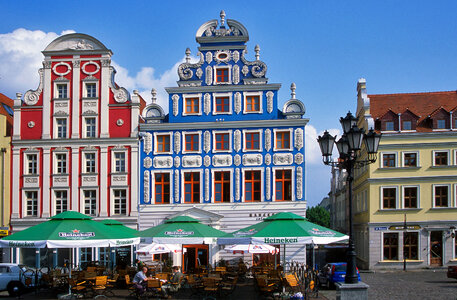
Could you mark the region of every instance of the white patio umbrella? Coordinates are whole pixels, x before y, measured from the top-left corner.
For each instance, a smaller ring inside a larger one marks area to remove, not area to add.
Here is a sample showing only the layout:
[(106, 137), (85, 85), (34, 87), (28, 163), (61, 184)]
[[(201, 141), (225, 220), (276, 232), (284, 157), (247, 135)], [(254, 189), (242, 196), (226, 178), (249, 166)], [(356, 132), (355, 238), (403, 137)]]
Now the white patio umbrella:
[(161, 254), (173, 252), (174, 253), (182, 252), (181, 246), (177, 244), (166, 244), (152, 243), (139, 249), (135, 251), (136, 253), (141, 255), (156, 254)]
[(228, 252), (244, 254), (246, 253), (257, 254), (267, 253), (274, 254), (278, 252), (278, 249), (277, 249), (273, 246), (266, 244), (239, 244), (237, 245), (233, 245), (225, 248), (224, 250)]

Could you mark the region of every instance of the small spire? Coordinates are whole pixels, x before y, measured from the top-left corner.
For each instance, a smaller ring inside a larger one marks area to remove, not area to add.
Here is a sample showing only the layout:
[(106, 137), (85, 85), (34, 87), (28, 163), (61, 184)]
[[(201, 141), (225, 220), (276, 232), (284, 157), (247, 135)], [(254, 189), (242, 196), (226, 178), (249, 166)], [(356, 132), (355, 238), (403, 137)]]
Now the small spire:
[(17, 100), (21, 100), (22, 96), (22, 93), (18, 93), (20, 92), (16, 93), (16, 96)]
[(296, 97), (296, 91), (295, 93), (296, 88), (296, 84), (294, 83), (292, 83), (290, 87), (291, 91), (291, 99), (295, 99)]
[(190, 56), (191, 52), (190, 48), (186, 48), (185, 55), (186, 53), (186, 63), (190, 63)]
[(225, 21), (225, 17), (226, 15), (224, 10), (221, 10), (220, 15), (221, 20), (221, 24), (220, 27), (224, 27)]
[(152, 99), (152, 103), (156, 103), (156, 97), (157, 93), (155, 89), (153, 87), (151, 90)]
[(260, 56), (260, 48), (258, 44), (255, 46), (254, 52), (255, 50), (255, 54), (256, 60), (259, 60)]

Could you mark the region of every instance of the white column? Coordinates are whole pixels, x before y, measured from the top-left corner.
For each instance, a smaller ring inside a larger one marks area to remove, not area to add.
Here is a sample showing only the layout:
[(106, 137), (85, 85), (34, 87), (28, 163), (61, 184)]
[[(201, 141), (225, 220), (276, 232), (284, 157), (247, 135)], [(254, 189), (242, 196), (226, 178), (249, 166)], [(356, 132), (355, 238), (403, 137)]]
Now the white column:
[(100, 85), (101, 83), (100, 107), (100, 137), (105, 138), (109, 137), (109, 113), (108, 115), (109, 110), (108, 106), (109, 102), (109, 97), (110, 75), (110, 59), (102, 59), (101, 62), (102, 66), (101, 71), (101, 80)]
[(134, 95), (132, 95), (131, 99), (132, 103), (131, 110), (131, 132), (130, 136), (133, 137), (137, 137), (138, 135), (138, 125), (140, 112), (139, 107), (140, 109), (140, 102), (138, 92), (137, 90), (134, 90)]
[(130, 160), (131, 172), (130, 174), (131, 178), (131, 185), (130, 192), (131, 196), (129, 197), (130, 201), (130, 208), (131, 206), (130, 216), (134, 216), (134, 217), (138, 216), (138, 201), (139, 195), (138, 191), (139, 187), (138, 176), (138, 145), (136, 144), (131, 146), (131, 162)]
[(21, 138), (21, 111), (22, 99), (21, 101), (22, 94), (20, 93), (16, 93), (16, 98), (14, 101), (14, 108), (13, 106), (14, 111), (13, 124), (13, 135), (12, 140), (17, 140)]
[(43, 89), (43, 114), (42, 139), (51, 139), (50, 128), (50, 123), (52, 119), (51, 110), (50, 108), (51, 104), (51, 91), (53, 88), (51, 81), (51, 61), (46, 61), (43, 63), (44, 67), (44, 75), (43, 82), (44, 80)]
[[(76, 60), (73, 64), (72, 88), (72, 106), (71, 110), (72, 122), (72, 129), (71, 138), (79, 138), (79, 126), (80, 114), (79, 110), (80, 98), (80, 61)], [(76, 59), (79, 59), (79, 56), (75, 56)]]
[(107, 204), (108, 200), (108, 195), (109, 191), (108, 188), (108, 180), (110, 179), (108, 176), (108, 172), (111, 170), (108, 170), (108, 150), (106, 146), (101, 146), (100, 149), (100, 170), (99, 174), (100, 178), (100, 194), (99, 192), (100, 198), (100, 217), (104, 217), (108, 216), (108, 209), (109, 209)]
[(42, 218), (46, 218), (51, 216), (51, 209), (50, 204), (51, 200), (50, 189), (50, 176), (52, 173), (51, 159), (50, 155), (51, 155), (49, 147), (43, 147), (43, 164), (42, 169), (43, 171), (41, 175), (43, 179), (42, 193), (42, 197), (41, 201), (43, 206), (42, 217)]
[[(79, 148), (77, 147), (72, 147), (71, 150), (72, 159), (71, 160), (71, 167), (70, 165), (71, 171), (71, 210), (75, 211), (79, 211), (79, 190), (78, 186), (79, 180), (79, 168), (80, 164), (79, 159)], [(84, 211), (81, 212), (84, 213)]]
[(20, 182), (19, 182), (21, 178), (20, 173), (20, 149), (16, 147), (14, 147), (12, 153), (12, 190), (11, 192), (12, 196), (11, 219), (15, 219), (19, 218), (19, 205), (20, 193), (21, 191), (19, 187), (20, 186)]

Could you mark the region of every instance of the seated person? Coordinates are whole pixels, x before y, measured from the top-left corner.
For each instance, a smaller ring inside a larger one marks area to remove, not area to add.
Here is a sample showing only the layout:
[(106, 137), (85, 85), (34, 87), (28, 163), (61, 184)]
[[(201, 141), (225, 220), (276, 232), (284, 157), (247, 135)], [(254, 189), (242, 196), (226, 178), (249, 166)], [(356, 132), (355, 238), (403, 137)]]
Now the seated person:
[(172, 271), (174, 272), (173, 273), (172, 277), (168, 283), (163, 285), (162, 288), (162, 292), (164, 296), (164, 297), (168, 297), (168, 292), (177, 292), (180, 287), (181, 280), (184, 276), (179, 270), (179, 266), (173, 266)]
[(146, 288), (148, 278), (147, 275), (146, 276), (148, 270), (147, 267), (143, 266), (142, 270), (138, 271), (134, 277), (133, 281), (132, 281), (136, 288), (138, 293), (141, 294), (143, 294)]

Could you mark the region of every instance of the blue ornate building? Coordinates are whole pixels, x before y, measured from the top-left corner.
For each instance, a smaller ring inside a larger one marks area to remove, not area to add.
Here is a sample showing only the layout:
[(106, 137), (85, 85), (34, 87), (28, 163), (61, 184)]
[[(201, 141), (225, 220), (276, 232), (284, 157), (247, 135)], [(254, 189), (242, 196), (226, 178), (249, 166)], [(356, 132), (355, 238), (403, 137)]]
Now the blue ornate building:
[[(230, 232), (255, 223), (267, 216), (282, 211), (290, 211), (304, 216), (306, 208), (305, 189), (305, 145), (304, 132), (308, 119), (303, 118), (305, 111), (304, 103), (295, 98), (295, 84), (291, 85), (291, 99), (285, 102), (282, 110), (278, 109), (278, 94), (281, 84), (271, 84), (266, 77), (267, 65), (260, 60), (259, 47), (255, 46), (255, 61), (249, 61), (246, 57), (246, 43), (249, 39), (248, 31), (240, 22), (225, 18), (225, 13), (221, 11), (221, 19), (208, 21), (199, 28), (196, 34), (200, 60), (191, 64), (190, 49), (186, 49), (186, 61), (178, 67), (179, 80), (178, 86), (165, 88), (169, 95), (169, 114), (165, 115), (163, 110), (156, 102), (153, 90), (153, 101), (143, 112), (144, 123), (140, 125), (140, 157), (141, 161), (139, 215), (140, 230), (161, 223), (164, 219), (179, 215), (189, 215), (219, 229)], [(219, 259), (218, 246), (188, 245), (184, 251), (184, 258), (191, 267), (195, 258), (213, 261)], [(291, 259), (304, 261), (304, 247), (290, 246), (287, 254)], [(175, 256), (175, 263), (179, 263), (181, 258)]]

